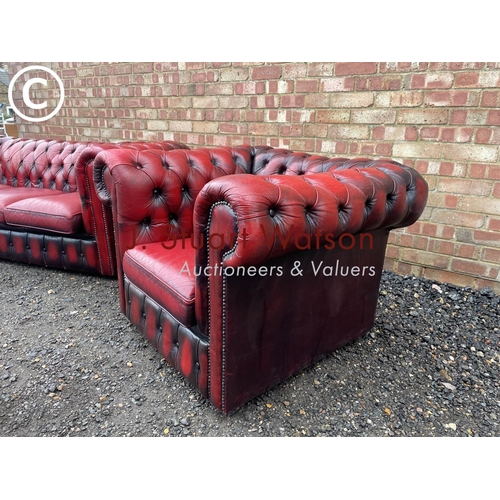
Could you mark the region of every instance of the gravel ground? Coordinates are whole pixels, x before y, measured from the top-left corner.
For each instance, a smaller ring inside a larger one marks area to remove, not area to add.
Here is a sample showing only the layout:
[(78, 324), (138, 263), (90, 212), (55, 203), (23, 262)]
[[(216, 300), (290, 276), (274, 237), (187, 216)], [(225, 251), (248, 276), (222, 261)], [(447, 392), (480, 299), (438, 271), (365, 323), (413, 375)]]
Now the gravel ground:
[(119, 311), (116, 280), (0, 261), (0, 436), (475, 436), (499, 436), (500, 402), (499, 368), (500, 358), (500, 298), (487, 288), (477, 291), (423, 279), (383, 272), (376, 323), (369, 333), (247, 404), (229, 416), (224, 416), (208, 403), (172, 368), (160, 356)]

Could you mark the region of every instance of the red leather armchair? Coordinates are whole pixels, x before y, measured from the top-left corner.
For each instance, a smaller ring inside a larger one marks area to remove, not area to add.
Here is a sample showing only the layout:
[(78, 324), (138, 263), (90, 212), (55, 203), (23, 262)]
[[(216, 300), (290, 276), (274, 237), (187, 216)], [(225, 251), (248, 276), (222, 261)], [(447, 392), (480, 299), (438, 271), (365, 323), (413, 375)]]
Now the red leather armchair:
[(115, 148), (146, 149), (152, 146), (165, 151), (176, 148), (187, 148), (185, 145), (171, 141), (153, 143), (141, 142), (103, 143), (89, 143), (5, 138), (0, 141), (0, 258), (26, 263), (112, 276), (116, 274), (115, 254), (111, 215), (96, 196), (92, 179), (93, 160), (99, 151)]
[(110, 150), (97, 154), (94, 165), (94, 179), (99, 196), (112, 207), (122, 311), (171, 364), (222, 412), (230, 412), (318, 359), (370, 330), (374, 321), (380, 279), (389, 230), (415, 223), (425, 207), (428, 185), (417, 172), (392, 160), (334, 159), (266, 147), (244, 147), (162, 151)]

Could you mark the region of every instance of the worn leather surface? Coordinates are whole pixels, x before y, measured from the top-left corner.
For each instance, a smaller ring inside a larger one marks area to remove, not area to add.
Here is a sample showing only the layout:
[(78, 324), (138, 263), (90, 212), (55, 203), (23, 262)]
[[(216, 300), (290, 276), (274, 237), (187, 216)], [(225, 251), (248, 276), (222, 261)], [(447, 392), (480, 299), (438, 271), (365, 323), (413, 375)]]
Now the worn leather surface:
[(15, 231), (2, 225), (0, 229), (0, 258), (18, 262), (75, 271), (94, 273), (99, 273), (100, 269), (98, 252), (95, 240), (87, 239), (82, 234), (75, 237), (27, 231)]
[[(415, 170), (390, 160), (331, 158), (266, 147), (243, 146), (234, 148), (164, 151), (104, 150), (95, 157), (93, 175), (99, 197), (112, 208), (116, 235), (117, 262), (122, 310), (144, 335), (171, 361), (223, 412), (227, 413), (321, 357), (367, 332), (373, 324), (379, 284), (389, 230), (416, 222), (427, 201), (427, 184)], [(192, 298), (191, 282), (177, 272), (185, 261), (200, 269), (243, 269), (241, 276), (202, 272), (194, 278), (195, 322), (185, 308), (186, 298)], [(158, 249), (184, 239), (192, 240), (195, 250), (174, 248), (170, 257)], [(182, 331), (185, 344), (180, 358), (171, 341)], [(197, 365), (193, 354), (203, 345), (208, 363)], [(290, 274), (295, 265), (304, 270), (300, 277)], [(261, 269), (274, 269), (275, 274), (259, 274)], [(253, 276), (244, 273), (253, 268)]]
[[(95, 193), (93, 178), (93, 160), (98, 152), (108, 149), (125, 148), (135, 150), (147, 149), (152, 146), (163, 151), (188, 147), (176, 141), (103, 143), (3, 138), (0, 142), (0, 224), (12, 223), (10, 227), (5, 228), (4, 241), (17, 242), (28, 236), (14, 236), (15, 231), (26, 231), (45, 232), (48, 236), (54, 233), (71, 234), (76, 246), (85, 249), (81, 258), (72, 259), (71, 263), (81, 261), (83, 270), (112, 276), (116, 274), (116, 268), (112, 221), (109, 207), (103, 205)], [(27, 255), (23, 257), (19, 252), (7, 252), (11, 259), (44, 265), (48, 262), (64, 269), (69, 260), (64, 254), (48, 259), (34, 258), (27, 249)], [(63, 200), (56, 200), (56, 195), (78, 193), (80, 209), (77, 214), (77, 196), (69, 196)], [(49, 196), (51, 201), (29, 202), (27, 198)], [(9, 212), (9, 221), (4, 216), (4, 210), (7, 205), (18, 202)], [(96, 240), (90, 252), (88, 242), (76, 243), (79, 239), (90, 239)], [(56, 247), (63, 253), (63, 242)], [(94, 250), (97, 254), (97, 264), (94, 265)], [(38, 241), (37, 237), (33, 239), (35, 247)], [(20, 248), (16, 242), (15, 247)]]
[(40, 197), (33, 197), (21, 200), (6, 206), (4, 212), (6, 224), (31, 229), (46, 230), (52, 232), (69, 235), (78, 233), (83, 231), (80, 197), (78, 193), (73, 192), (71, 193), (59, 193), (56, 195)]
[[(195, 325), (195, 314), (194, 310), (195, 294), (195, 280), (192, 273), (194, 262), (194, 251), (190, 246), (183, 249), (181, 243), (174, 248), (166, 247), (162, 243), (155, 243), (138, 245), (125, 253), (123, 261), (123, 271), (126, 278), (146, 293), (162, 307), (170, 312), (175, 319), (184, 325), (189, 327)], [(184, 267), (188, 272), (183, 272)]]
[(209, 361), (208, 356), (208, 339), (193, 328), (188, 328), (180, 323), (166, 310), (153, 300), (145, 293), (125, 278), (124, 283), (124, 292), (126, 308), (124, 313), (138, 329), (152, 344), (165, 359), (169, 363), (175, 368), (205, 397), (209, 397), (208, 384)]
[(64, 193), (48, 189), (39, 189), (35, 191), (34, 189), (25, 187), (15, 188), (10, 186), (6, 186), (2, 189), (0, 189), (0, 223), (5, 223), (5, 210), (10, 204), (36, 196), (40, 199), (47, 196), (51, 197), (53, 196), (57, 196)]

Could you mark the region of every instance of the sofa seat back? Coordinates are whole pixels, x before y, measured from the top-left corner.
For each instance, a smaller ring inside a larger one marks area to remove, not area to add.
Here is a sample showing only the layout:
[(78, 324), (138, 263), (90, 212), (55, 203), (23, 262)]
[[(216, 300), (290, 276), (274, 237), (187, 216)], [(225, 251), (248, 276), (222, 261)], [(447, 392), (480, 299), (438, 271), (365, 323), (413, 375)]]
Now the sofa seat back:
[(75, 165), (81, 153), (86, 147), (86, 143), (37, 140), (12, 139), (12, 144), (5, 143), (5, 151), (1, 151), (0, 183), (15, 187), (26, 187), (57, 190), (67, 192), (73, 192), (77, 191)]

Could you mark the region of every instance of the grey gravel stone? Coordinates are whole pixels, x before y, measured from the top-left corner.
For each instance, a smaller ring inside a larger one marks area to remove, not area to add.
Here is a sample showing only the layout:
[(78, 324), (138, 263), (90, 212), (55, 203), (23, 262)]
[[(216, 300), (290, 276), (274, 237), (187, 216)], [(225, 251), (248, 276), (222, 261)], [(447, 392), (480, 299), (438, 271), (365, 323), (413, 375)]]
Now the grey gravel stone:
[(500, 380), (500, 300), (490, 289), (474, 290), (414, 277), (383, 272), (376, 321), (369, 333), (268, 391), (228, 416), (222, 415), (197, 393), (181, 375), (170, 367), (119, 311), (117, 280), (0, 261), (0, 423), (0, 436), (319, 436), (499, 436)]

